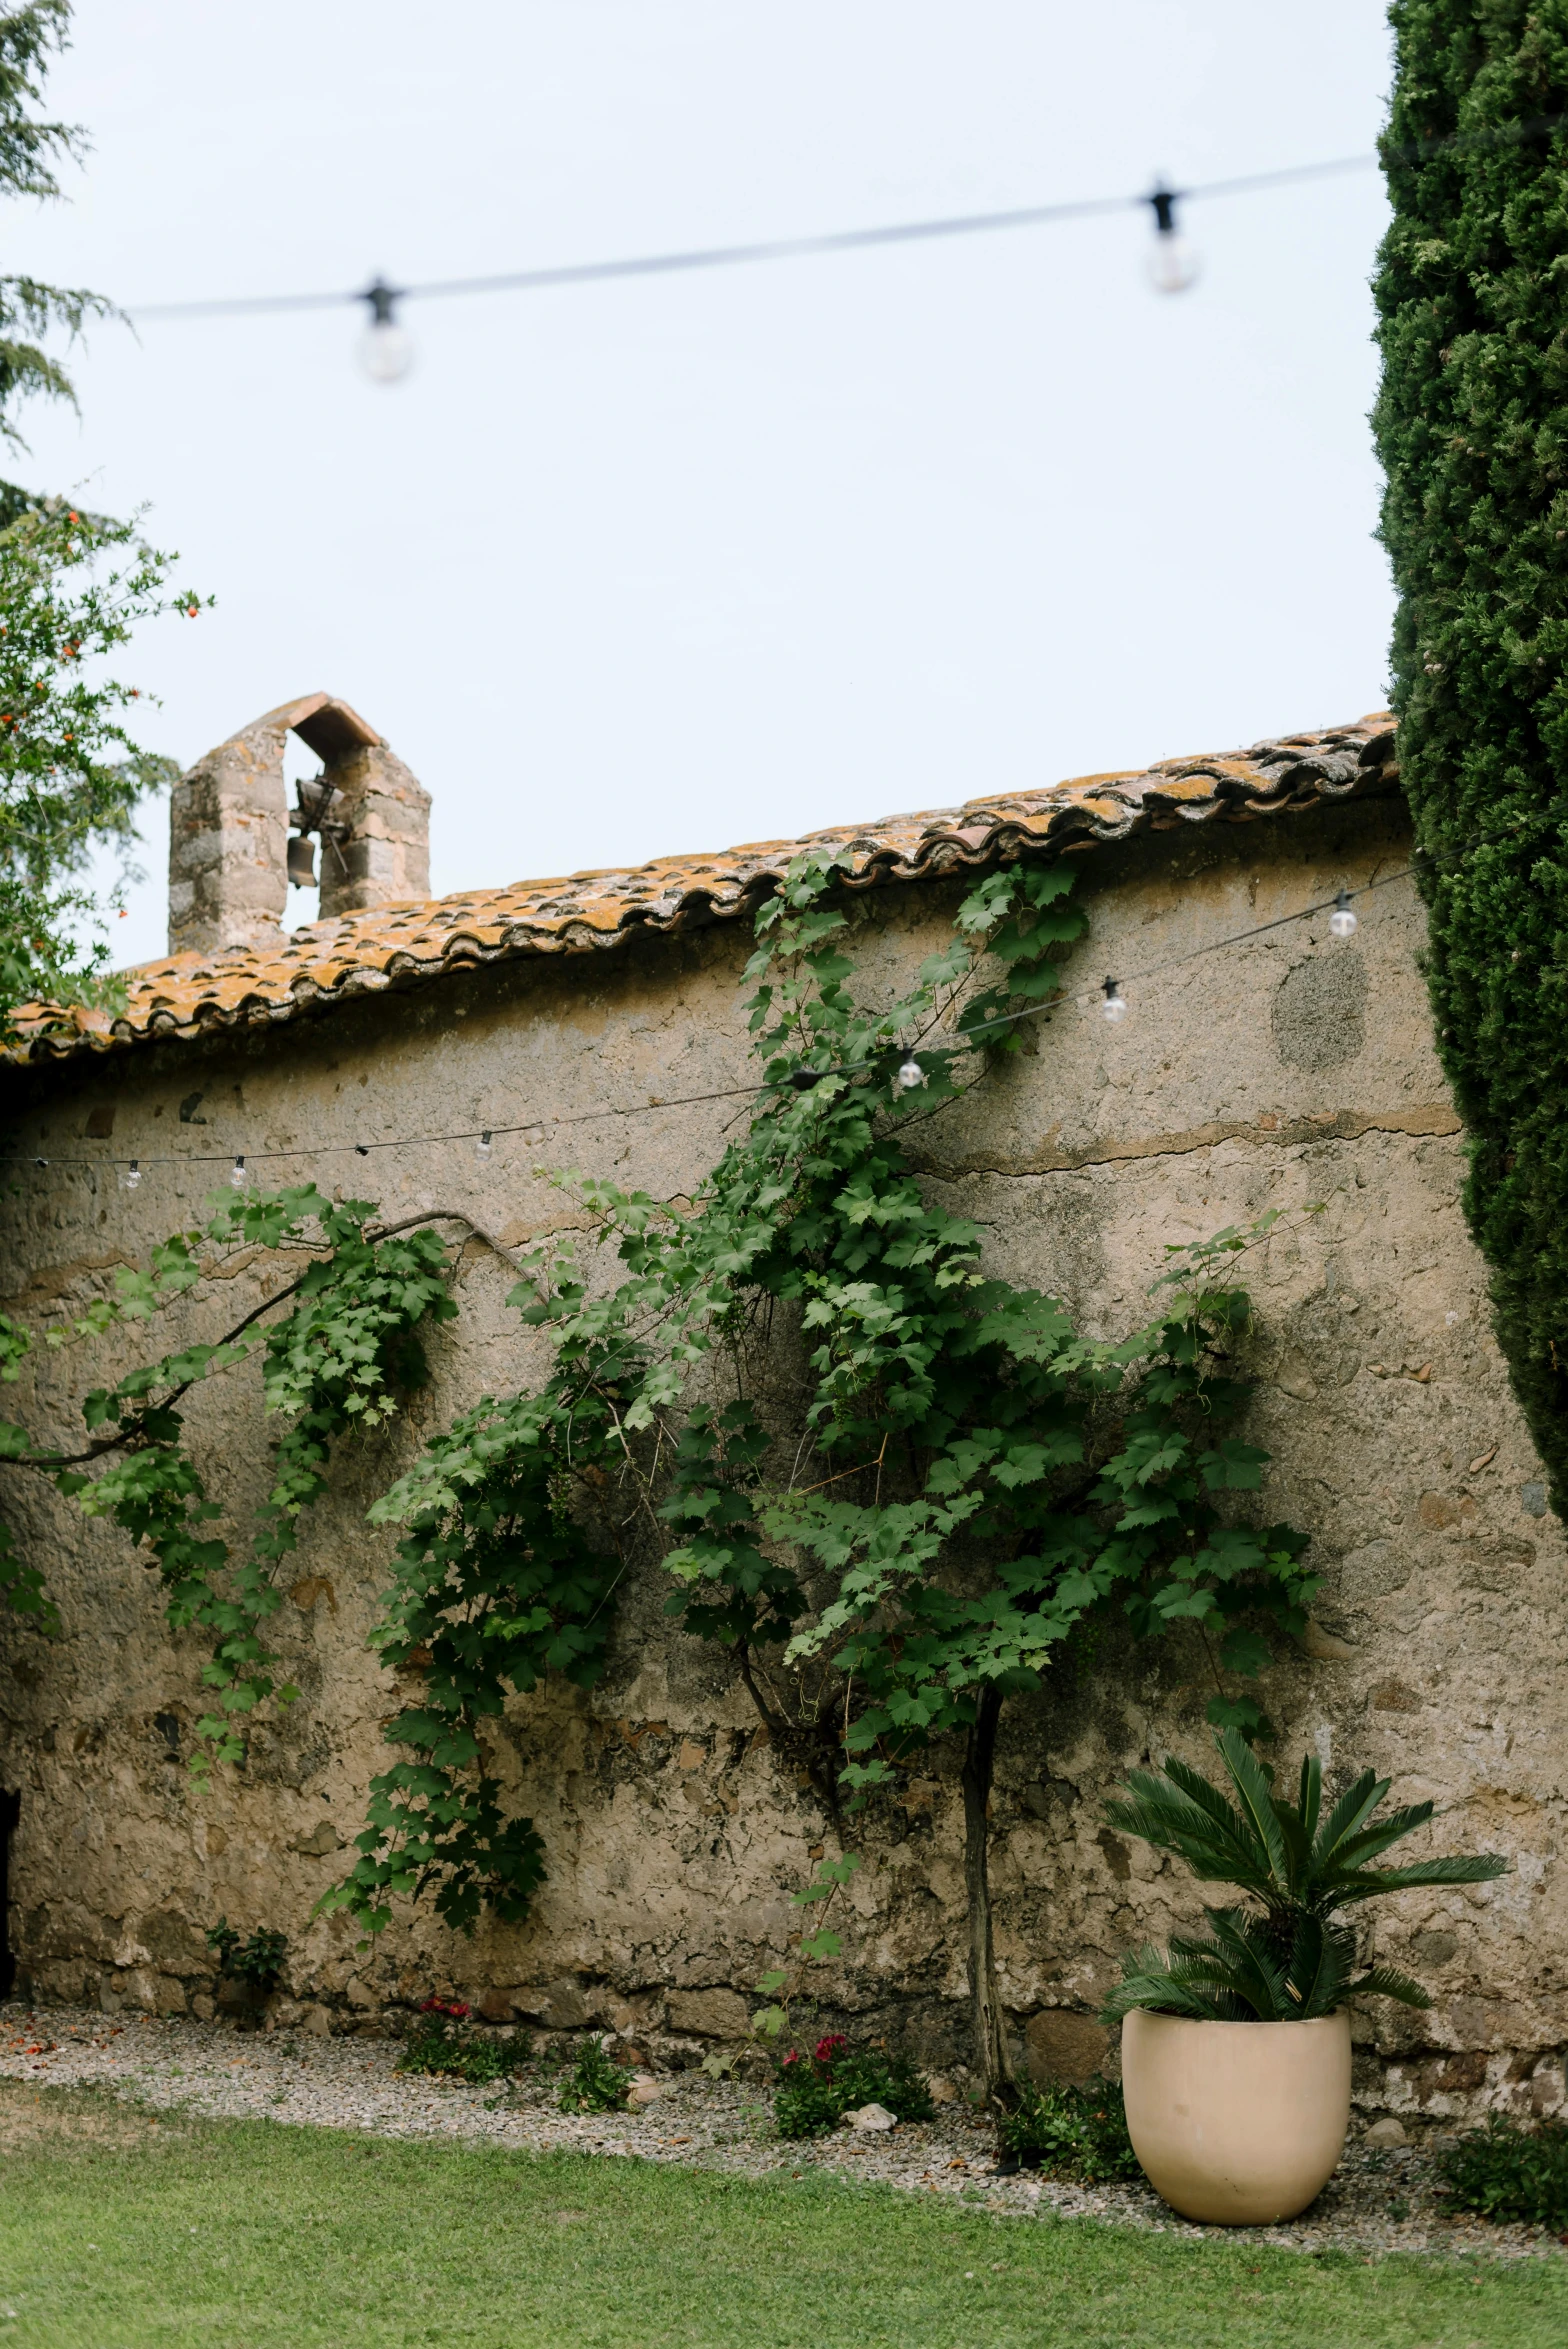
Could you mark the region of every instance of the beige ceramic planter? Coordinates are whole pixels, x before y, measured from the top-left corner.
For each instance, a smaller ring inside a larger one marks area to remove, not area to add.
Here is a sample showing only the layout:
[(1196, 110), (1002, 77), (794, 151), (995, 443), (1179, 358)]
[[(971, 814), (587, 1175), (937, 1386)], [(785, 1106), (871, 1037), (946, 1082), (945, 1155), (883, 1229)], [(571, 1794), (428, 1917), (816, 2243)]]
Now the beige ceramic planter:
[(1135, 2010), (1123, 2018), (1122, 2067), (1127, 2119), (1134, 2150), (1152, 2185), (1179, 2213), (1203, 2223), (1265, 2225), (1294, 2217), (1317, 2196), (1338, 2163), (1348, 2124), (1351, 2078), (1350, 2026), (1346, 2013), (1305, 2022), (1263, 2023), (1199, 2021)]

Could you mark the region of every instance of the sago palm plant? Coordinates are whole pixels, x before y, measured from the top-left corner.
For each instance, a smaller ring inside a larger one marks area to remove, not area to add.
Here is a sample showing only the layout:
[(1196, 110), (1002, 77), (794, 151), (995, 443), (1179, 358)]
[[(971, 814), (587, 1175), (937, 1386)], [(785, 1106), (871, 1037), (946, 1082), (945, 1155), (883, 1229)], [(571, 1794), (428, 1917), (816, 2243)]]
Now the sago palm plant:
[(1330, 2014), (1350, 1995), (1386, 1995), (1420, 2008), (1432, 2002), (1413, 1979), (1387, 1966), (1355, 1971), (1353, 1936), (1336, 1912), (1381, 1895), (1417, 1887), (1481, 1882), (1505, 1874), (1508, 1863), (1496, 1854), (1434, 1859), (1391, 1868), (1375, 1865), (1384, 1852), (1432, 1818), (1432, 1802), (1407, 1806), (1374, 1821), (1391, 1783), (1366, 1770), (1322, 1816), (1322, 1771), (1315, 1756), (1303, 1761), (1296, 1803), (1274, 1793), (1274, 1774), (1233, 1729), (1215, 1739), (1235, 1800), (1177, 1759), (1167, 1759), (1162, 1773), (1131, 1772), (1126, 1797), (1105, 1806), (1109, 1823), (1185, 1861), (1200, 1881), (1232, 1884), (1260, 1905), (1262, 1913), (1237, 1906), (1205, 1909), (1207, 1936), (1173, 1938), (1167, 1953), (1149, 1944), (1126, 1961), (1123, 1979), (1102, 2012), (1108, 2023), (1139, 2007), (1206, 2020), (1306, 2020)]

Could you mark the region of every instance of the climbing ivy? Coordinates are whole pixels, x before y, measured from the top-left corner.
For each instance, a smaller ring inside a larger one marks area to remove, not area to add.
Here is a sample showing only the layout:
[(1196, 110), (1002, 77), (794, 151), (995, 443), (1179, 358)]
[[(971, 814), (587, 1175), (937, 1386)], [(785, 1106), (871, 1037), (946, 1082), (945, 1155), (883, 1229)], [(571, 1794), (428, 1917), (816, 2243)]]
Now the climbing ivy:
[[(215, 1709), (198, 1720), (196, 1770), (244, 1758), (243, 1719), (270, 1697), (289, 1705), (299, 1691), (276, 1682), (262, 1627), (282, 1601), (279, 1570), (297, 1545), (297, 1518), (324, 1492), (332, 1446), (353, 1427), (375, 1427), (395, 1410), (397, 1395), (424, 1375), (415, 1330), (456, 1310), (447, 1290), (445, 1246), (431, 1227), (375, 1237), (366, 1230), (374, 1209), (368, 1201), (333, 1202), (306, 1186), (254, 1197), (220, 1195), (204, 1228), (174, 1236), (154, 1252), (150, 1273), (122, 1270), (113, 1296), (97, 1301), (84, 1317), (45, 1333), (54, 1345), (99, 1335), (119, 1322), (144, 1319), (198, 1284), (200, 1245), (308, 1252), (314, 1261), (218, 1341), (179, 1348), (88, 1394), (83, 1415), (92, 1441), (77, 1455), (38, 1452), (20, 1426), (0, 1425), (0, 1457), (49, 1472), (89, 1516), (109, 1518), (152, 1554), (166, 1591), (170, 1624), (205, 1631), (213, 1648), (202, 1675)], [(274, 1446), (273, 1480), (247, 1554), (237, 1559), (211, 1525), (223, 1515), (187, 1446), (181, 1402), (194, 1385), (241, 1362), (253, 1346), (244, 1331), (285, 1302), (289, 1305), (261, 1340), (265, 1406), (285, 1422)], [(52, 1627), (54, 1614), (36, 1567), (11, 1566), (9, 1603)], [(8, 1322), (0, 1333), (2, 1374), (15, 1379), (30, 1345), (29, 1333)]]
[(1568, 23), (1561, 10), (1515, 0), (1395, 0), (1396, 83), (1384, 154), (1393, 213), (1376, 284), (1384, 374), (1374, 420), (1387, 483), (1381, 526), (1400, 596), (1392, 655), (1401, 769), (1423, 851), (1421, 883), (1430, 914), (1430, 984), (1440, 1052), (1471, 1141), (1465, 1210), (1491, 1268), (1497, 1331), (1561, 1511), (1568, 1502), (1568, 1058), (1568, 698), (1568, 339), (1563, 302), (1568, 250)]
[[(751, 1116), (687, 1205), (568, 1177), (592, 1238), (550, 1238), (521, 1258), (511, 1300), (540, 1347), (540, 1375), (524, 1393), (481, 1399), (438, 1436), (370, 1512), (401, 1533), (374, 1646), (419, 1692), (385, 1727), (397, 1759), (374, 1782), (354, 1864), (324, 1900), (374, 1934), (427, 1888), (447, 1923), (521, 1919), (545, 1870), (541, 1837), (509, 1799), (494, 1741), (507, 1702), (554, 1676), (587, 1687), (602, 1673), (616, 1587), (634, 1562), (663, 1562), (671, 1619), (729, 1651), (777, 1750), (809, 1776), (834, 1819), (874, 1806), (934, 1739), (962, 1739), (972, 1994), (978, 2053), (994, 2087), (1008, 2080), (991, 1940), (988, 1810), (999, 1720), (1009, 1695), (1040, 1692), (1087, 1627), (1116, 1618), (1139, 1640), (1192, 1624), (1209, 1651), (1215, 1722), (1267, 1733), (1257, 1700), (1237, 1687), (1268, 1660), (1267, 1627), (1300, 1633), (1314, 1588), (1298, 1533), (1236, 1520), (1228, 1496), (1257, 1491), (1267, 1456), (1233, 1432), (1247, 1393), (1233, 1360), (1249, 1311), (1232, 1263), (1273, 1221), (1170, 1253), (1148, 1322), (1114, 1344), (1083, 1337), (1061, 1302), (986, 1274), (979, 1227), (927, 1200), (908, 1138), (1022, 1044), (1060, 992), (1060, 959), (1085, 928), (1066, 865), (1018, 864), (984, 876), (959, 905), (951, 939), (888, 1005), (861, 1003), (837, 856), (806, 852), (761, 911), (745, 981), (760, 1082)], [(219, 1204), (202, 1233), (170, 1241), (147, 1286), (94, 1310), (77, 1335), (160, 1305), (199, 1278), (196, 1243), (308, 1252), (308, 1269), (215, 1344), (173, 1352), (87, 1400), (99, 1459), (24, 1455), (152, 1550), (175, 1621), (208, 1632), (215, 1707), (200, 1726), (210, 1760), (237, 1760), (255, 1707), (294, 1699), (264, 1641), (301, 1514), (324, 1490), (332, 1450), (352, 1427), (379, 1425), (418, 1373), (417, 1330), (454, 1312), (436, 1217), (395, 1232), (372, 1226), (373, 1208), (303, 1190)], [(261, 1319), (264, 1398), (283, 1423), (273, 1488), (240, 1558), (211, 1529), (219, 1513), (185, 1444), (179, 1403), (193, 1382), (239, 1361)]]

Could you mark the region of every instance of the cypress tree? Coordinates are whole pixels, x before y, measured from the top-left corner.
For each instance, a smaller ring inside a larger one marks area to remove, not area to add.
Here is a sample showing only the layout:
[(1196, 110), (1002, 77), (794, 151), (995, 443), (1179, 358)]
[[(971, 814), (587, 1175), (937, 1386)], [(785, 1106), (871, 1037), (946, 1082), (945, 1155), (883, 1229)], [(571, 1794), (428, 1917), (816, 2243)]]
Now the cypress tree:
[(1375, 281), (1384, 372), (1374, 422), (1387, 480), (1381, 528), (1400, 594), (1392, 660), (1402, 773), (1414, 820), (1430, 928), (1429, 978), (1439, 1048), (1470, 1138), (1465, 1210), (1491, 1271), (1497, 1332), (1562, 1513), (1568, 1513), (1568, 605), (1568, 0), (1395, 0), (1396, 85), (1384, 156), (1394, 213)]

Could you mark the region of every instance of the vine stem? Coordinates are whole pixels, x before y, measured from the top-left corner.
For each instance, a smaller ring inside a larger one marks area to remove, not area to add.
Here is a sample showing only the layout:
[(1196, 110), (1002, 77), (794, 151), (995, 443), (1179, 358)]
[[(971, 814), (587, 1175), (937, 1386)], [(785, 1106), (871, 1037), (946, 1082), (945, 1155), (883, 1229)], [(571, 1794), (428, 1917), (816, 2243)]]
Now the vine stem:
[(989, 1875), (989, 1805), (1003, 1692), (990, 1682), (980, 1692), (968, 1736), (961, 1778), (965, 1828), (965, 1866), (969, 1934), (968, 1967), (974, 2046), (980, 2062), (988, 2101), (1006, 2103), (1012, 2098), (1014, 2084), (995, 1972), (993, 1919)]
[[(149, 1406), (112, 1436), (101, 1438), (77, 1453), (29, 1454), (6, 1459), (2, 1465), (36, 1469), (48, 1473), (93, 1462), (135, 1443), (153, 1406)], [(390, 1225), (366, 1225), (364, 1236), (369, 1241), (381, 1241), (410, 1229), (440, 1221), (460, 1221), (510, 1264), (513, 1258), (501, 1242), (462, 1211), (424, 1211)], [(309, 1275), (309, 1269), (268, 1296), (230, 1328), (216, 1344), (214, 1352), (220, 1354), (273, 1309), (298, 1292)], [(205, 1372), (200, 1372), (179, 1384), (155, 1406), (160, 1411), (173, 1409)], [(332, 1252), (323, 1247), (312, 1262)]]

